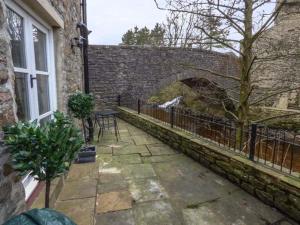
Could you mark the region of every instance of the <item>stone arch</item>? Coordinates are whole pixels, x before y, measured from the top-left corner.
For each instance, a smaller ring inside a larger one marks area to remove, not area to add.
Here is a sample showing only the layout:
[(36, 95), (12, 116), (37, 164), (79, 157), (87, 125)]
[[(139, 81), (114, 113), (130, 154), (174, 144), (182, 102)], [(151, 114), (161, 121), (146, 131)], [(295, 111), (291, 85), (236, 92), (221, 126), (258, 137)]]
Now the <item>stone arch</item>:
[(90, 46), (89, 51), (89, 62), (90, 84), (91, 92), (95, 95), (97, 104), (103, 103), (112, 105), (116, 104), (117, 95), (127, 95), (133, 98), (139, 98), (146, 99), (162, 88), (165, 87), (175, 81), (193, 78), (205, 78), (214, 82), (224, 89), (237, 88), (237, 84), (233, 80), (225, 79), (222, 77), (215, 76), (208, 72), (202, 70), (188, 69), (189, 65), (206, 70), (233, 76), (237, 76), (239, 72), (238, 61), (237, 57), (230, 54), (222, 53), (200, 49), (189, 49), (160, 47), (130, 46)]

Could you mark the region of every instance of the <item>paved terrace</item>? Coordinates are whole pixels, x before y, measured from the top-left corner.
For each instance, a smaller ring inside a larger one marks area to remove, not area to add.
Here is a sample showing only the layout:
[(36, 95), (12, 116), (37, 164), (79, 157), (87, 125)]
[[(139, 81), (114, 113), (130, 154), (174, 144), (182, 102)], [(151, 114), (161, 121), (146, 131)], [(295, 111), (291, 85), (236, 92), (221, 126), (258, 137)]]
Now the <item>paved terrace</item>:
[(293, 224), (286, 221), (285, 216), (276, 210), (264, 204), (227, 180), (212, 172), (186, 156), (177, 152), (151, 136), (129, 124), (119, 120), (121, 141), (117, 143), (113, 134), (106, 133), (97, 148), (97, 162), (90, 164), (74, 164), (69, 174), (63, 189), (56, 204), (56, 209), (68, 215), (79, 225), (204, 225), (242, 225)]

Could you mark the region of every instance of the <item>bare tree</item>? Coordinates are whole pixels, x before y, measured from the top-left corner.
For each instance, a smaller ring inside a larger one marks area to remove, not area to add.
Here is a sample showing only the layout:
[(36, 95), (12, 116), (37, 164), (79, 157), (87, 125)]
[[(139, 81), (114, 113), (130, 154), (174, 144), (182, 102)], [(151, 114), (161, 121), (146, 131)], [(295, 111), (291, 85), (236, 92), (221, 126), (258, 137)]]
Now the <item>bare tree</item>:
[[(228, 28), (224, 29), (222, 22), (219, 18), (209, 17), (204, 17), (200, 14), (196, 13), (199, 9), (199, 5), (194, 3), (193, 2), (187, 5), (186, 2), (180, 1), (166, 0), (166, 4), (168, 7), (172, 7), (176, 4), (176, 8), (185, 9), (184, 11), (178, 10), (170, 10), (167, 16), (166, 22), (164, 26), (166, 32), (165, 35), (166, 45), (172, 47), (180, 47), (185, 48), (190, 47), (206, 49), (223, 48), (223, 46), (216, 43), (198, 27), (206, 27), (209, 34), (214, 37), (218, 37), (224, 39), (228, 34)], [(208, 12), (210, 13), (213, 11), (210, 7)], [(190, 13), (187, 11), (193, 11), (194, 13)]]
[[(250, 97), (257, 86), (257, 82), (251, 78), (254, 70), (259, 69), (255, 66), (257, 61), (261, 61), (268, 60), (268, 56), (262, 57), (256, 55), (254, 49), (256, 41), (261, 37), (263, 33), (273, 25), (275, 20), (286, 3), (286, 0), (230, 0), (169, 0), (166, 5), (163, 5), (156, 0), (154, 0), (158, 8), (164, 10), (174, 13), (184, 13), (199, 16), (203, 18), (211, 18), (218, 19), (222, 24), (222, 29), (229, 29), (230, 32), (228, 37), (220, 37), (211, 35), (209, 28), (201, 25), (196, 27), (200, 30), (210, 39), (212, 43), (221, 45), (234, 52), (238, 57), (239, 61), (240, 73), (238, 76), (219, 73), (190, 65), (184, 65), (186, 68), (209, 72), (214, 76), (219, 76), (225, 79), (231, 79), (239, 82), (239, 90), (237, 102), (237, 108), (236, 112), (230, 112), (242, 127), (249, 123), (249, 111), (250, 107), (259, 103), (267, 99), (283, 93), (292, 91), (300, 88), (299, 86), (291, 86), (287, 89), (277, 90), (269, 92), (265, 92), (253, 101)], [(193, 7), (191, 10), (191, 4)]]

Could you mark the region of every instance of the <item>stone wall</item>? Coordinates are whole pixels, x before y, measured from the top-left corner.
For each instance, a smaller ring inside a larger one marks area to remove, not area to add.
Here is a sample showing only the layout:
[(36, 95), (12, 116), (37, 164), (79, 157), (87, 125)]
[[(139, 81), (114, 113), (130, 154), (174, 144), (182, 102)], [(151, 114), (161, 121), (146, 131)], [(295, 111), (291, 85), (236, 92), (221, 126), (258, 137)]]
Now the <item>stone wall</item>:
[[(81, 21), (81, 11), (80, 0), (48, 0), (63, 19), (64, 23), (64, 28), (59, 28), (53, 27), (54, 45), (54, 52), (56, 72), (58, 110), (67, 112), (66, 102), (69, 95), (75, 91), (82, 89), (82, 63), (82, 56), (80, 48), (71, 48), (71, 39), (79, 36), (79, 31), (76, 27), (77, 23)], [(17, 114), (17, 107), (15, 103), (14, 86), (14, 76), (9, 37), (7, 30), (6, 15), (6, 7), (3, 0), (0, 0), (0, 133), (3, 126), (18, 121)], [(0, 225), (10, 217), (21, 212), (25, 209), (25, 198), (24, 189), (17, 175), (12, 169), (9, 163), (9, 152), (4, 146), (0, 146)]]
[(58, 107), (59, 111), (67, 112), (67, 104), (68, 96), (78, 90), (82, 90), (83, 86), (83, 63), (82, 56), (80, 48), (75, 47), (71, 49), (71, 42), (72, 38), (79, 37), (80, 35), (79, 29), (77, 29), (77, 25), (81, 20), (81, 11), (80, 0), (49, 0), (63, 18), (64, 22), (64, 29), (54, 29), (55, 55), (56, 67), (57, 85)]
[(258, 59), (254, 67), (253, 82), (257, 85), (257, 89), (254, 92), (257, 97), (262, 95), (266, 96), (272, 92), (278, 92), (296, 87), (297, 89), (278, 95), (273, 96), (262, 103), (265, 106), (283, 109), (300, 109), (300, 75), (300, 22), (300, 2), (297, 0), (288, 0), (286, 4), (281, 11), (276, 21), (275, 25), (265, 32), (255, 44), (255, 48)]
[[(160, 90), (165, 87), (176, 81), (192, 78), (204, 78), (210, 80), (215, 83), (220, 87), (226, 89), (234, 89), (237, 85), (234, 81), (220, 77), (212, 75), (209, 70), (219, 73), (233, 76), (238, 75), (238, 66), (236, 57), (226, 54), (198, 49), (165, 48), (134, 46), (95, 46), (93, 45), (89, 47), (89, 71), (91, 92), (95, 95), (99, 108), (102, 104), (115, 105), (118, 94), (122, 95), (123, 101), (126, 97), (146, 99)], [(190, 68), (191, 65), (205, 70), (195, 70)], [(228, 95), (233, 94), (230, 91)]]
[(300, 182), (298, 178), (289, 177), (258, 164), (240, 156), (225, 150), (202, 139), (193, 136), (174, 128), (172, 129), (168, 126), (155, 120), (148, 116), (144, 115), (139, 115), (135, 112), (126, 108), (119, 108), (121, 118), (128, 122), (152, 135), (157, 138), (176, 149), (184, 153), (198, 162), (211, 169), (221, 175), (225, 177), (262, 201), (267, 204), (275, 207), (300, 223)]
[[(11, 53), (10, 44), (10, 40), (6, 29), (6, 8), (4, 4), (3, 0), (0, 0), (0, 128), (5, 125), (13, 123), (17, 120), (16, 113), (16, 107), (14, 99), (13, 88), (14, 84)], [(9, 153), (6, 147), (4, 147), (0, 142), (0, 213), (0, 225), (8, 218), (12, 215), (22, 212), (25, 208), (25, 196), (24, 189), (16, 173), (12, 169), (9, 163)]]
[(25, 194), (23, 186), (20, 181), (20, 177), (14, 171), (9, 163), (9, 150), (0, 143), (0, 200), (0, 224), (2, 224), (11, 216), (19, 213), (25, 210)]

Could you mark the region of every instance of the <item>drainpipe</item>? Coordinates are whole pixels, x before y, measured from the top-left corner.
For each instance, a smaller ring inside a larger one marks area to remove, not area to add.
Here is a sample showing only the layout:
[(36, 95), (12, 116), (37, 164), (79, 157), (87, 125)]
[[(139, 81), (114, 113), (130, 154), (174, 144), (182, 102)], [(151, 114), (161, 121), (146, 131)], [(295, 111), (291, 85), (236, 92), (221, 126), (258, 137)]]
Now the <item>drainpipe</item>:
[(89, 94), (90, 93), (89, 82), (89, 77), (88, 58), (88, 38), (89, 32), (87, 28), (87, 12), (86, 7), (87, 9), (86, 0), (82, 0), (81, 4), (82, 12), (82, 22), (84, 26), (85, 27), (81, 28), (81, 34), (84, 39), (83, 40), (83, 50), (82, 48), (83, 56), (84, 74), (84, 89), (85, 93)]
[[(88, 57), (88, 47), (89, 43), (88, 40), (88, 36), (90, 32), (87, 27), (87, 9), (86, 0), (82, 0), (81, 2), (82, 18), (82, 23), (77, 25), (80, 28), (81, 34), (83, 38), (83, 42), (82, 51), (83, 57), (84, 77), (84, 91), (87, 95), (88, 94), (90, 93), (89, 80), (89, 76)], [(92, 118), (89, 117), (87, 120), (88, 124), (88, 138), (90, 142), (93, 140), (94, 129), (93, 126)]]

